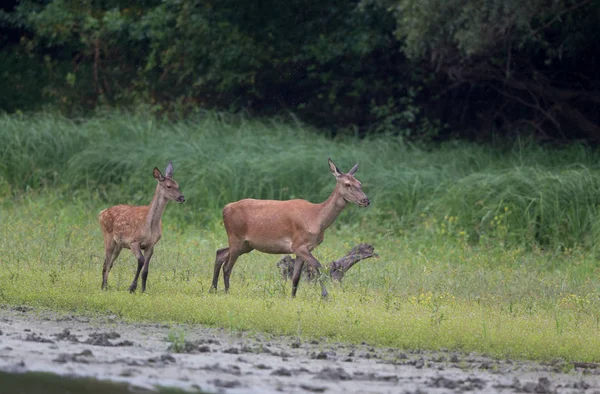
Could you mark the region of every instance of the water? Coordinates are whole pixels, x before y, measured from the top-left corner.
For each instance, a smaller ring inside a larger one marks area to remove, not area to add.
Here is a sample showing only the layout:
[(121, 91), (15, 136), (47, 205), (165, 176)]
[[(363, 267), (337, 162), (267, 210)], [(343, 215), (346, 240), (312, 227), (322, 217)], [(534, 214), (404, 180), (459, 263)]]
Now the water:
[(22, 373), (9, 373), (0, 371), (0, 394), (108, 394), (133, 394), (155, 393), (164, 394), (177, 394), (190, 393), (179, 389), (163, 388), (155, 390), (150, 390), (138, 387), (134, 387), (128, 384), (106, 381), (102, 381), (90, 378), (71, 378), (49, 373), (32, 372)]

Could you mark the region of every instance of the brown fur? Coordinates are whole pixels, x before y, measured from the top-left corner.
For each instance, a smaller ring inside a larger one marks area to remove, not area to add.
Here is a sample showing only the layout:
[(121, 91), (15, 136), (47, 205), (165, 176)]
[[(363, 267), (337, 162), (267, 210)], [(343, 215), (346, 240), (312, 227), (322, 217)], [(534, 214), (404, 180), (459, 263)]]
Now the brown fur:
[(145, 233), (146, 228), (137, 224), (145, 222), (147, 217), (150, 206), (117, 205), (102, 211), (99, 216), (100, 224), (105, 235), (105, 241), (109, 242), (113, 241), (125, 248), (129, 249), (129, 244), (137, 242), (144, 250), (148, 245), (157, 243), (162, 234), (162, 219), (159, 223), (159, 225), (155, 232)]
[(138, 260), (138, 266), (136, 274), (130, 288), (130, 292), (134, 292), (137, 287), (137, 281), (141, 271), (142, 277), (142, 291), (145, 291), (148, 272), (149, 263), (153, 253), (154, 245), (160, 240), (162, 233), (162, 215), (168, 201), (173, 200), (181, 203), (186, 200), (179, 190), (179, 185), (171, 178), (173, 171), (170, 161), (164, 177), (156, 167), (153, 173), (158, 182), (152, 203), (147, 206), (118, 205), (101, 211), (99, 215), (99, 220), (104, 239), (105, 251), (105, 259), (103, 269), (102, 289), (107, 289), (108, 274), (114, 262), (123, 248), (130, 249)]
[[(222, 266), (223, 271), (225, 290), (228, 291), (230, 274), (238, 257), (255, 249), (264, 253), (277, 254), (295, 253), (301, 259), (299, 265), (294, 269), (292, 295), (295, 296), (302, 266), (305, 261), (316, 269), (318, 276), (321, 265), (311, 253), (324, 239), (324, 232), (336, 219), (349, 201), (361, 206), (368, 206), (370, 201), (361, 189), (361, 184), (353, 175), (357, 169), (357, 164), (346, 174), (340, 172), (330, 159), (330, 170), (336, 178), (337, 184), (329, 198), (324, 203), (316, 204), (301, 199), (284, 201), (245, 199), (226, 205), (223, 211), (223, 218), (228, 237), (229, 247), (217, 251), (212, 287), (217, 288), (219, 274)], [(327, 292), (321, 280), (322, 295), (327, 297)]]

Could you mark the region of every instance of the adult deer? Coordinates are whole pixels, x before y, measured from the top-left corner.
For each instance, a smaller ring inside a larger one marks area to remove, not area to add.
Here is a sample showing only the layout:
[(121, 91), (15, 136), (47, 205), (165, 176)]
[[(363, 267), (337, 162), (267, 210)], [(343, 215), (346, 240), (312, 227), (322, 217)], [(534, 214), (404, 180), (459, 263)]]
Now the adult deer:
[(178, 183), (173, 178), (173, 166), (169, 160), (164, 176), (156, 166), (153, 171), (153, 176), (158, 182), (151, 205), (145, 206), (117, 205), (100, 212), (99, 219), (104, 239), (105, 249), (105, 257), (103, 271), (102, 289), (106, 289), (108, 276), (110, 269), (123, 248), (131, 249), (138, 262), (138, 267), (133, 281), (129, 289), (131, 293), (135, 292), (140, 272), (142, 276), (142, 292), (145, 292), (150, 260), (152, 256), (155, 244), (160, 240), (162, 233), (162, 223), (161, 219), (168, 201), (172, 200), (182, 204), (186, 200), (180, 190)]
[(321, 264), (311, 253), (324, 239), (324, 232), (335, 220), (349, 201), (361, 207), (370, 206), (370, 201), (361, 188), (361, 184), (354, 176), (358, 168), (358, 163), (346, 174), (341, 172), (329, 158), (328, 160), (331, 173), (336, 177), (337, 183), (333, 191), (327, 200), (319, 204), (315, 204), (300, 199), (284, 201), (245, 199), (226, 205), (223, 211), (223, 219), (228, 238), (229, 247), (217, 250), (212, 287), (216, 291), (220, 271), (222, 267), (225, 291), (228, 291), (231, 272), (239, 256), (255, 249), (262, 252), (272, 254), (296, 254), (297, 258), (292, 278), (292, 298), (296, 295), (302, 267), (305, 262), (315, 269), (320, 281), (322, 296), (326, 298), (327, 292), (319, 271)]

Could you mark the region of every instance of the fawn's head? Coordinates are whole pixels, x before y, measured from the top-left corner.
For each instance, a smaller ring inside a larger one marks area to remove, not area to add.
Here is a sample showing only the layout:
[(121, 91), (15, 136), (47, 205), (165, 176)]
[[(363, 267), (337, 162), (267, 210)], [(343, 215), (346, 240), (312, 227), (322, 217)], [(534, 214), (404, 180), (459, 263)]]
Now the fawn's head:
[(158, 180), (159, 191), (162, 196), (168, 200), (172, 200), (181, 203), (185, 202), (185, 198), (181, 192), (178, 183), (172, 178), (173, 174), (173, 166), (170, 160), (165, 171), (165, 175), (162, 174), (159, 169), (155, 167), (153, 171), (153, 177)]
[(340, 171), (330, 158), (328, 159), (330, 170), (332, 174), (336, 177), (338, 188), (342, 197), (348, 202), (354, 203), (361, 207), (368, 207), (371, 203), (366, 194), (362, 191), (361, 184), (354, 176), (358, 168), (358, 163), (354, 165), (348, 173), (344, 173)]

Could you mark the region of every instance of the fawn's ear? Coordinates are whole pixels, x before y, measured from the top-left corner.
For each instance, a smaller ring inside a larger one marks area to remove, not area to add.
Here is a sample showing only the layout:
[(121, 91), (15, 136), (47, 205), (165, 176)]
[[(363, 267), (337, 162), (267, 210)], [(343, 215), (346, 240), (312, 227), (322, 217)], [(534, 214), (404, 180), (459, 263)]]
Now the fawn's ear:
[(155, 179), (156, 179), (160, 182), (164, 181), (165, 179), (165, 178), (158, 168), (156, 166), (153, 171), (153, 175)]
[(328, 161), (331, 173), (335, 176), (338, 177), (342, 175), (342, 173), (338, 168), (329, 157)]
[(171, 178), (172, 178), (173, 174), (173, 168), (172, 163), (170, 160), (166, 168), (165, 172), (165, 176)]
[(350, 175), (354, 175), (356, 172), (358, 168), (358, 163), (356, 163), (348, 173)]

